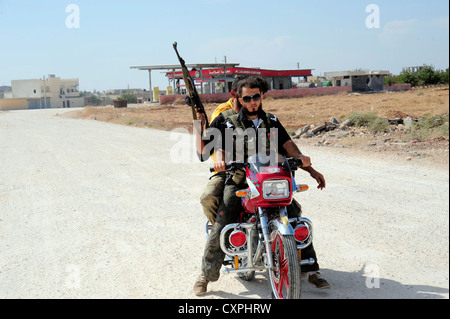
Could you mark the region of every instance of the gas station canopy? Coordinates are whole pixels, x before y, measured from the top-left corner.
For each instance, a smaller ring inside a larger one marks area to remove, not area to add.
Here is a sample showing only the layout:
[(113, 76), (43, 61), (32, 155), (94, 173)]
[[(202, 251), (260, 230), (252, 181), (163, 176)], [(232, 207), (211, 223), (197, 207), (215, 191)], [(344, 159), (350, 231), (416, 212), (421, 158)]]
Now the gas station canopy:
[[(186, 64), (191, 76), (195, 80), (196, 85), (200, 85), (203, 94), (203, 83), (220, 82), (224, 83), (232, 82), (238, 76), (247, 76), (256, 75), (271, 79), (271, 89), (275, 90), (292, 88), (292, 77), (305, 77), (312, 76), (312, 69), (275, 70), (271, 70), (256, 68), (247, 68), (239, 67), (239, 63), (199, 63), (195, 64)], [(180, 64), (174, 65), (137, 66), (129, 67), (135, 69), (149, 71), (149, 76), (150, 90), (153, 91), (151, 80), (151, 71), (156, 70), (167, 70), (166, 76), (173, 84), (174, 93), (180, 86), (179, 82), (183, 77), (182, 69)]]

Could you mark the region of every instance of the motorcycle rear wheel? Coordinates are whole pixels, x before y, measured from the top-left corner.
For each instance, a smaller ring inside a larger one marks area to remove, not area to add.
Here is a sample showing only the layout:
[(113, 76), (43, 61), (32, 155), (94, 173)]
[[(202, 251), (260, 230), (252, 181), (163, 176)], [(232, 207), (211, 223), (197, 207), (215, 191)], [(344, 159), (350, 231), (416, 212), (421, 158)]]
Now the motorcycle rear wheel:
[(276, 299), (300, 299), (301, 295), (301, 266), (296, 241), (293, 235), (282, 235), (278, 233), (271, 244), (271, 248), (274, 267), (274, 270), (268, 270), (268, 278), (273, 297)]

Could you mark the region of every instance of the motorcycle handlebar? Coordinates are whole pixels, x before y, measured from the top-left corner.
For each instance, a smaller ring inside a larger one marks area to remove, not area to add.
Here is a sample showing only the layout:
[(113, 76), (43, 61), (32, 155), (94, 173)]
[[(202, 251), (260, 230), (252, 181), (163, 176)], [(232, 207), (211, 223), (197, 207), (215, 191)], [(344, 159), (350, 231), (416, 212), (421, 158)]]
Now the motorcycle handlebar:
[(296, 170), (297, 168), (301, 168), (303, 167), (303, 163), (301, 159), (292, 157), (287, 159), (291, 170)]
[[(242, 169), (246, 168), (249, 164), (248, 163), (244, 163), (230, 162), (225, 164), (225, 170), (224, 172), (232, 171), (238, 169)], [(210, 172), (214, 173), (215, 171), (214, 167), (210, 168)]]
[[(243, 163), (231, 162), (225, 164), (225, 168), (226, 168), (224, 172), (232, 171), (236, 169), (244, 168), (248, 167), (249, 163)], [(301, 168), (303, 165), (301, 159), (293, 158), (288, 158), (287, 160), (291, 170), (296, 170), (297, 168)], [(210, 172), (214, 174), (215, 170), (212, 166), (212, 168), (210, 168)]]

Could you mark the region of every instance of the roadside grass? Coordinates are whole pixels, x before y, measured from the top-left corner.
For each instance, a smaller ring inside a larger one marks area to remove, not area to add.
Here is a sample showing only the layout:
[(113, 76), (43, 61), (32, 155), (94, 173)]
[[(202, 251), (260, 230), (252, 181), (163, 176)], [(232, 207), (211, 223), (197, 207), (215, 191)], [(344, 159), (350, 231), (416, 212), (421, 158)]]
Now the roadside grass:
[(373, 132), (386, 132), (390, 129), (390, 125), (388, 119), (377, 116), (375, 113), (367, 113), (363, 114), (354, 112), (350, 114), (348, 118), (354, 126), (359, 127), (365, 127)]
[(416, 123), (414, 123), (411, 129), (411, 138), (417, 140), (422, 141), (425, 139), (430, 138), (449, 137), (449, 113), (440, 116), (438, 115), (433, 116), (429, 114), (420, 120)]
[[(405, 142), (413, 140), (423, 141), (429, 138), (442, 138), (440, 137), (449, 138), (449, 114), (447, 113), (443, 115), (435, 115), (427, 114), (417, 122), (413, 124), (411, 128), (406, 133), (404, 137)], [(370, 113), (352, 113), (347, 117), (355, 127), (360, 127), (365, 128), (374, 133), (385, 132), (389, 132), (393, 126), (389, 122), (387, 118), (377, 116), (374, 112)]]

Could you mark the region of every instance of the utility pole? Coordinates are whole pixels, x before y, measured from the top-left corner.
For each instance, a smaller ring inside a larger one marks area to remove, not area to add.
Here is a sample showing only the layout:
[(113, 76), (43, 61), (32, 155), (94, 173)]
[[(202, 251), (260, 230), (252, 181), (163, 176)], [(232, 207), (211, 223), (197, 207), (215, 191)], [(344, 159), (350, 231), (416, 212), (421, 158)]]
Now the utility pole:
[[(226, 64), (224, 67), (224, 77), (225, 92), (223, 93), (227, 92), (231, 91), (228, 88), (228, 83), (226, 79), (227, 75), (226, 73), (227, 69)], [(227, 58), (228, 57), (224, 56), (224, 64), (228, 63), (227, 62)]]
[(47, 102), (46, 89), (46, 79), (44, 74), (43, 78), (44, 88), (44, 107), (46, 110), (47, 106)]

